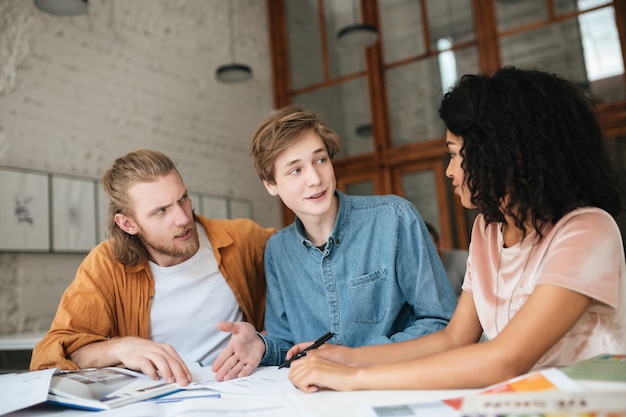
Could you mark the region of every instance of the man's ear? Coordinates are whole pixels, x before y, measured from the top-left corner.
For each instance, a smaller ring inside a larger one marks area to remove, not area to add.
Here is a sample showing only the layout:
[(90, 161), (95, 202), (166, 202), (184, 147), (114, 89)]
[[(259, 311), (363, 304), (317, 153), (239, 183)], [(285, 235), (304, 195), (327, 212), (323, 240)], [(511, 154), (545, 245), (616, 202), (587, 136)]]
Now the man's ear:
[(274, 196), (278, 195), (278, 193), (275, 188), (275, 185), (272, 184), (265, 180), (262, 180), (263, 184), (270, 195)]
[(134, 221), (130, 218), (123, 214), (117, 213), (114, 218), (117, 225), (125, 232), (131, 235), (135, 235), (138, 231)]

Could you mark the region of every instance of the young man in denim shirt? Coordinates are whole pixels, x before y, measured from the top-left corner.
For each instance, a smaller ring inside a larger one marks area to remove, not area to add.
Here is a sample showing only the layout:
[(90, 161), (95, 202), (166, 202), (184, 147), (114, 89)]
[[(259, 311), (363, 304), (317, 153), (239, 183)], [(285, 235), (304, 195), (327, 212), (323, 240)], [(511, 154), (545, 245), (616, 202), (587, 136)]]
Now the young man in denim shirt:
[(297, 215), (294, 223), (273, 235), (267, 243), (265, 254), (265, 266), (268, 289), (265, 322), (267, 335), (258, 334), (250, 324), (241, 322), (224, 322), (219, 324), (220, 329), (232, 333), (231, 341), (212, 366), (218, 380), (247, 376), (258, 365), (279, 365), (284, 361), (288, 350), (296, 343), (313, 340), (330, 331), (335, 334), (329, 342), (353, 347), (402, 341), (416, 338), (445, 328), (456, 306), (456, 299), (428, 230), (416, 208), (409, 201), (397, 196), (350, 196), (338, 191), (331, 159), (340, 149), (340, 140), (337, 134), (324, 125), (319, 115), (297, 106), (288, 106), (267, 118), (257, 129), (251, 141), (251, 150), (259, 176), (270, 195), (277, 195)]

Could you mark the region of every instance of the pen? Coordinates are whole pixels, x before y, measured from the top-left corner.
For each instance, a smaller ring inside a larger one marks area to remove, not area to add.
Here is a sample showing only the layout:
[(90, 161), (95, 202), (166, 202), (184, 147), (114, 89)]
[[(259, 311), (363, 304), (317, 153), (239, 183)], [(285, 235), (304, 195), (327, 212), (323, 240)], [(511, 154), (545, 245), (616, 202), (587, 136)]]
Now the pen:
[(329, 332), (316, 340), (309, 346), (288, 360), (285, 361), (277, 368), (280, 369), (284, 367), (289, 367), (292, 361), (299, 359), (306, 355), (307, 351), (317, 348), (334, 336), (333, 332)]

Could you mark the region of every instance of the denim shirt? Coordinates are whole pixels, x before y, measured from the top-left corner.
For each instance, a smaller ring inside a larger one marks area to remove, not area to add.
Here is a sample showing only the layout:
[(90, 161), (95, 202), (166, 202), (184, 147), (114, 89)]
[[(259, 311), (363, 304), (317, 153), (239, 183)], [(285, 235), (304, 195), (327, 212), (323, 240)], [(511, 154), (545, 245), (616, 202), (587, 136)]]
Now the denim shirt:
[(266, 351), (260, 365), (268, 366), (281, 364), (292, 344), (314, 340), (330, 331), (335, 334), (329, 343), (354, 347), (403, 341), (431, 333), (445, 327), (456, 306), (456, 298), (428, 231), (417, 209), (408, 201), (398, 196), (350, 196), (338, 191), (339, 200), (338, 217), (324, 249), (316, 247), (306, 237), (303, 225), (299, 219), (272, 236), (267, 243), (264, 260), (268, 287), (265, 320), (267, 336), (261, 336), (266, 344)]

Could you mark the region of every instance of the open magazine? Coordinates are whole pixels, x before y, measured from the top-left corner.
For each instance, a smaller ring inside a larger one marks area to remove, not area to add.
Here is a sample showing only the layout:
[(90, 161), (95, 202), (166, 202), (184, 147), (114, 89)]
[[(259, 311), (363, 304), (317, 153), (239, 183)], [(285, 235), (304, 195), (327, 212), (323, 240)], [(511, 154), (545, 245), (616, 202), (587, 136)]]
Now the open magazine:
[[(0, 375), (0, 416), (18, 410), (46, 402), (71, 407), (92, 410), (113, 410), (125, 405), (149, 400), (142, 405), (151, 404), (175, 403), (184, 399), (196, 401), (203, 398), (220, 398), (221, 394), (247, 395), (255, 398), (285, 394), (298, 390), (287, 380), (288, 369), (279, 369), (275, 366), (258, 368), (249, 376), (221, 382), (215, 381), (215, 374), (210, 367), (200, 367), (196, 364), (189, 364), (194, 380), (184, 388), (176, 383), (168, 384), (161, 380), (153, 380), (141, 373), (123, 368), (112, 367), (106, 368), (95, 368), (67, 371), (49, 369)], [(233, 407), (226, 402), (213, 402), (210, 407)], [(254, 400), (253, 404), (246, 404), (247, 409), (259, 406)]]
[(153, 380), (141, 373), (123, 368), (113, 367), (95, 368), (68, 371), (59, 371), (52, 376), (48, 397), (48, 402), (73, 407), (92, 410), (108, 410), (132, 403), (169, 394), (181, 390), (180, 386), (174, 383), (167, 383), (162, 380)]
[[(570, 378), (557, 368), (549, 368), (535, 371), (495, 384), (480, 390), (472, 395), (480, 399), (472, 401), (478, 402), (485, 398), (495, 398), (491, 394), (498, 394), (497, 399), (506, 394), (548, 392), (581, 392), (582, 388), (577, 382)], [(459, 397), (427, 402), (378, 406), (361, 407), (358, 411), (358, 415), (362, 417), (412, 416), (435, 417), (448, 417), (473, 416), (474, 406), (472, 406), (472, 414), (467, 414), (464, 409), (465, 403), (469, 397)]]

